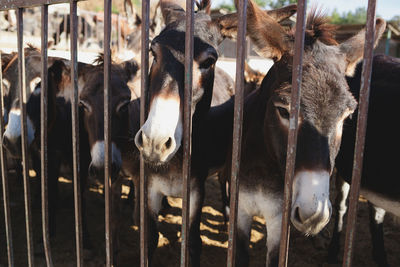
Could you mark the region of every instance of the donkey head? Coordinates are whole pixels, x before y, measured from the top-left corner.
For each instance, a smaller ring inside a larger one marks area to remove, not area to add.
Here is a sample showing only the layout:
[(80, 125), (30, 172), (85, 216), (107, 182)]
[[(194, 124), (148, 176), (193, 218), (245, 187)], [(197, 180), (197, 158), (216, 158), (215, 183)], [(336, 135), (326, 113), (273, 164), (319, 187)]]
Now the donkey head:
[[(167, 0), (161, 2), (161, 8), (166, 26), (159, 35), (152, 40), (150, 49), (154, 58), (150, 71), (149, 80), (149, 114), (145, 123), (137, 133), (135, 139), (135, 144), (142, 153), (147, 163), (154, 165), (162, 165), (168, 163), (181, 146), (182, 134), (184, 82), (185, 28), (185, 11), (179, 4)], [(225, 38), (223, 21), (231, 19), (229, 14), (217, 19), (210, 19), (210, 0), (203, 0), (198, 5), (198, 10), (195, 14), (194, 23), (194, 57), (193, 68), (192, 101), (191, 106), (193, 122), (193, 129), (198, 126), (210, 108), (214, 79), (215, 64), (218, 57), (216, 46)]]
[[(5, 84), (7, 89), (6, 91), (5, 100), (6, 106), (5, 106), (8, 125), (3, 137), (3, 145), (14, 157), (21, 157), (21, 125), (20, 120), (21, 116), (19, 91), (18, 58), (18, 53), (13, 53), (10, 59), (3, 69), (3, 84)], [(25, 79), (26, 87), (25, 91), (26, 97), (28, 100), (30, 96), (34, 91), (37, 84), (40, 80), (41, 70), (41, 59), (39, 50), (31, 46), (24, 49), (25, 55), (25, 62), (26, 70)], [(28, 144), (32, 143), (34, 139), (34, 129), (33, 122), (27, 117), (27, 130)]]
[[(48, 70), (48, 96), (47, 100), (48, 106), (48, 115), (47, 119), (49, 127), (53, 126), (56, 115), (56, 96), (63, 84), (63, 79), (69, 78), (69, 72), (63, 60), (56, 59), (52, 58), (51, 61), (51, 66)], [(35, 144), (41, 130), (40, 115), (40, 105), (41, 83), (40, 81), (35, 87), (33, 91), (29, 96), (26, 106), (27, 120), (27, 134), (28, 138), (27, 140), (28, 148)], [(13, 157), (19, 158), (22, 156), (21, 151), (21, 126), (20, 110), (14, 107), (9, 114), (9, 123), (3, 138), (3, 144)]]
[[(317, 12), (313, 11), (308, 17), (306, 28), (305, 47), (303, 62), (303, 71), (297, 148), (291, 217), (291, 221), (296, 228), (307, 235), (318, 233), (329, 221), (331, 214), (331, 205), (329, 199), (329, 179), (334, 166), (334, 161), (340, 146), (343, 122), (356, 108), (356, 101), (350, 92), (346, 81), (345, 76), (352, 73), (355, 66), (363, 57), (365, 29), (339, 46), (332, 37), (334, 28)], [(290, 98), (294, 49), (294, 32), (287, 32), (253, 2), (249, 0), (248, 11), (248, 21), (247, 32), (261, 55), (274, 59), (275, 63), (264, 79), (262, 87), (266, 101), (264, 112), (264, 140), (269, 154), (277, 164), (283, 177), (285, 170), (286, 152), (289, 127), (289, 113), (291, 102)], [(385, 22), (379, 18), (376, 22), (375, 46), (385, 28)]]
[[(104, 84), (103, 63), (94, 69), (87, 79), (80, 95), (80, 105), (83, 109), (83, 120), (84, 126), (88, 135), (91, 157), (91, 162), (89, 168), (89, 175), (92, 177), (102, 177), (104, 174), (104, 151), (105, 147), (104, 138)], [(112, 64), (110, 88), (111, 94), (111, 106), (110, 108), (112, 125), (111, 126), (112, 173), (111, 174), (112, 178), (116, 178), (121, 166), (121, 143), (127, 138), (128, 124), (128, 111), (127, 107), (130, 102), (131, 95), (127, 83), (137, 72), (138, 66), (135, 61), (128, 61), (118, 65)]]

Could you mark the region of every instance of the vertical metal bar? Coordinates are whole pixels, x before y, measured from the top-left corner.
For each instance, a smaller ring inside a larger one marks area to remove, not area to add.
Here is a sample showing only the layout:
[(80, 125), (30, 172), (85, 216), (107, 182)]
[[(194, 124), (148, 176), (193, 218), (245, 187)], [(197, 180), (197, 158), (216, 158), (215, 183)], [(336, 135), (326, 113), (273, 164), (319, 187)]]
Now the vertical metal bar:
[(64, 30), (63, 28), (65, 36), (65, 42), (67, 48), (68, 46), (68, 40), (67, 27), (68, 21), (67, 14), (64, 14)]
[[(141, 84), (140, 119), (140, 127), (145, 123), (146, 117), (147, 90), (149, 82), (148, 76), (149, 64), (149, 38), (150, 4), (150, 0), (142, 0), (142, 13), (141, 36), (141, 45), (142, 49), (141, 54)], [(145, 172), (145, 167), (142, 153), (140, 153), (140, 267), (148, 267), (148, 208), (147, 197), (148, 193), (147, 182), (147, 176)]]
[(28, 158), (27, 151), (28, 153), (27, 140), (27, 123), (26, 119), (27, 115), (26, 111), (27, 95), (26, 97), (25, 74), (25, 58), (23, 46), (23, 8), (17, 8), (17, 19), (18, 51), (18, 64), (19, 86), (20, 107), (21, 113), (21, 143), (22, 155), (23, 167), (24, 199), (25, 211), (26, 227), (27, 243), (28, 263), (29, 267), (34, 265), (34, 255), (32, 234), (31, 215), (31, 200), (30, 195), (29, 172), (28, 174), (29, 169), (28, 162), (27, 163)]
[(191, 166), (191, 132), (192, 125), (191, 118), (192, 88), (193, 62), (194, 38), (193, 40), (194, 28), (194, 0), (186, 0), (186, 18), (185, 41), (185, 81), (183, 111), (183, 152), (182, 175), (183, 179), (182, 190), (182, 225), (181, 236), (182, 240), (181, 247), (181, 256), (180, 267), (189, 267), (189, 221), (190, 203), (190, 188)]
[(71, 80), (73, 88), (73, 96), (71, 102), (72, 132), (73, 154), (73, 169), (74, 203), (75, 227), (76, 254), (77, 260), (76, 262), (78, 267), (83, 265), (82, 248), (82, 232), (81, 189), (80, 170), (79, 143), (80, 145), (79, 136), (79, 116), (78, 97), (79, 99), (78, 78), (77, 45), (77, 2), (74, 0), (70, 0), (70, 32), (71, 34), (70, 43), (71, 63), (70, 61), (71, 76)]
[(306, 0), (299, 0), (298, 3), (295, 42), (295, 54), (293, 59), (292, 84), (290, 110), (290, 120), (288, 137), (286, 161), (286, 165), (284, 189), (282, 224), (279, 258), (279, 266), (282, 267), (287, 266), (288, 258), (288, 252), (290, 232), (290, 223), (289, 218), (291, 209), (292, 191), (292, 186), (294, 174), (297, 145), (298, 119), (300, 108), (300, 97), (301, 93), (302, 71), (303, 67), (302, 64), (304, 48), (305, 25), (306, 19)]
[(343, 261), (343, 266), (350, 267), (352, 264), (353, 244), (356, 228), (357, 210), (359, 193), (363, 162), (365, 138), (367, 126), (367, 120), (371, 77), (372, 70), (375, 28), (376, 8), (376, 0), (368, 0), (367, 21), (367, 25), (365, 37), (364, 57), (362, 70), (360, 94), (356, 137), (355, 146), (353, 167), (352, 176), (352, 180), (349, 197), (349, 208), (348, 212), (346, 233), (345, 246)]
[[(6, 158), (6, 152), (3, 146), (0, 144), (1, 166), (2, 184), (3, 200), (5, 223), (6, 238), (7, 244), (7, 249), (8, 265), (9, 267), (14, 266), (14, 258), (12, 236), (11, 217), (9, 201), (9, 196), (8, 177)], [(2, 138), (5, 129), (4, 120), (4, 97), (1, 97), (0, 102), (0, 132)], [(0, 50), (0, 96), (4, 96), (4, 90), (2, 80), (2, 73), (1, 54)]]
[(121, 49), (121, 39), (120, 41), (121, 29), (120, 16), (118, 13), (117, 18), (116, 32), (117, 38), (117, 50), (120, 51)]
[(390, 45), (391, 35), (392, 33), (391, 28), (388, 27), (387, 38), (386, 37), (385, 48), (385, 55), (389, 55), (390, 49)]
[(247, 7), (247, 0), (240, 0), (238, 4), (238, 30), (236, 52), (236, 68), (235, 91), (234, 118), (232, 152), (232, 164), (230, 190), (230, 205), (229, 226), (228, 251), (227, 266), (234, 267), (235, 263), (237, 228), (238, 201), (239, 191), (239, 178), (238, 176), (240, 168), (241, 146), (242, 132), (243, 110), (243, 100), (244, 78), (244, 70), (246, 55), (246, 29)]
[(47, 107), (48, 91), (48, 85), (47, 52), (48, 28), (48, 6), (44, 4), (41, 8), (41, 60), (42, 64), (41, 77), (40, 116), (41, 120), (41, 149), (40, 153), (41, 157), (41, 196), (42, 218), (42, 222), (43, 242), (47, 266), (53, 266), (50, 247), (48, 207), (48, 184), (47, 145), (47, 131), (48, 123), (47, 118), (48, 111)]
[(104, 0), (104, 122), (105, 162), (104, 178), (105, 198), (105, 231), (106, 253), (106, 266), (111, 266), (113, 263), (112, 240), (111, 219), (111, 213), (112, 202), (111, 195), (111, 181), (110, 177), (111, 171), (111, 115), (111, 97), (112, 97), (110, 89), (111, 67), (111, 53), (110, 49), (111, 33), (111, 8), (112, 0)]

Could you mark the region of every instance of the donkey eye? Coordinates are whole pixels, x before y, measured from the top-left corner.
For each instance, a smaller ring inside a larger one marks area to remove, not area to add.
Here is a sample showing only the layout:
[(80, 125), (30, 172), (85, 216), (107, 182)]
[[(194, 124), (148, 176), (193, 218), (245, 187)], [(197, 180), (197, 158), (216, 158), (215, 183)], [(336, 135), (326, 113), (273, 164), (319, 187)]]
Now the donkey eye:
[(290, 114), (289, 113), (287, 109), (279, 106), (276, 107), (278, 111), (280, 116), (285, 119), (289, 119)]
[(120, 113), (125, 111), (128, 106), (128, 105), (130, 102), (130, 100), (128, 100), (123, 102), (122, 102), (118, 105), (116, 109), (117, 113)]
[(211, 66), (215, 64), (216, 59), (213, 57), (208, 57), (207, 59), (200, 63), (199, 67), (202, 69), (207, 69), (211, 67)]
[(79, 101), (79, 106), (83, 107), (85, 110), (90, 112), (91, 110), (91, 109), (90, 105), (86, 102), (82, 100)]

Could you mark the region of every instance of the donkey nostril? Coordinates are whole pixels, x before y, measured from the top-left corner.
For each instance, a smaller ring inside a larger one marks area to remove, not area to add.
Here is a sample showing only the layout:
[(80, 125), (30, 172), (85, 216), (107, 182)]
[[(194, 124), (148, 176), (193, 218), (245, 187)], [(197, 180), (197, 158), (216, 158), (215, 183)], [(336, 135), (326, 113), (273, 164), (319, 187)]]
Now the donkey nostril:
[(165, 144), (166, 148), (166, 149), (170, 149), (170, 148), (172, 144), (172, 139), (170, 136)]
[(299, 211), (299, 207), (296, 207), (294, 216), (297, 221), (302, 222)]
[(141, 130), (136, 134), (135, 139), (135, 143), (138, 148), (139, 149), (143, 148), (143, 134), (144, 134)]

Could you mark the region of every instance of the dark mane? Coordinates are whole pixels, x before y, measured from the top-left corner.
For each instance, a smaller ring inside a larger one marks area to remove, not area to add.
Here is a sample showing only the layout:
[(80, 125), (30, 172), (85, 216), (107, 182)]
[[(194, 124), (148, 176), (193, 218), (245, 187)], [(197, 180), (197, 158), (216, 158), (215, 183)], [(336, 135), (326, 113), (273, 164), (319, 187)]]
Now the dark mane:
[(25, 49), (25, 56), (29, 55), (33, 53), (40, 53), (40, 49), (39, 49), (30, 43), (28, 43), (26, 48)]
[[(305, 40), (305, 46), (312, 46), (317, 40), (327, 45), (338, 45), (338, 43), (335, 39), (334, 36), (336, 32), (337, 26), (329, 23), (329, 18), (323, 13), (321, 9), (312, 8), (310, 13), (308, 14), (306, 23)], [(293, 28), (291, 32), (291, 36), (294, 37), (295, 33), (295, 28)]]

